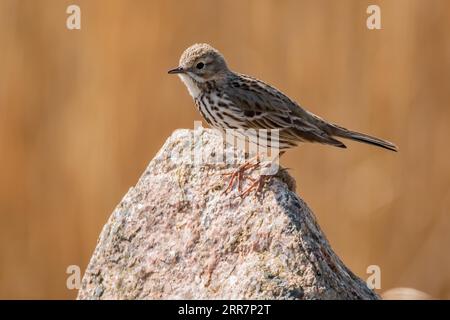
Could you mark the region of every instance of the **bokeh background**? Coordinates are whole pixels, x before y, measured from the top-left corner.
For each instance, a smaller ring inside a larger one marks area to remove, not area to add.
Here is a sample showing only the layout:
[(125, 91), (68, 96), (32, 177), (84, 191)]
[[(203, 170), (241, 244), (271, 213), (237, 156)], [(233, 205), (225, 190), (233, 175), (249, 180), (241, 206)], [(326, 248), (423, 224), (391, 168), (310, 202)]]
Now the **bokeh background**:
[[(245, 1), (53, 0), (0, 0), (0, 298), (75, 298), (76, 291), (66, 289), (67, 265), (78, 265), (84, 270), (95, 247), (97, 238), (110, 213), (175, 128), (191, 128), (200, 117), (182, 83), (165, 72), (176, 65), (183, 49), (196, 42), (208, 42), (222, 51), (233, 69), (261, 78), (279, 88), (310, 110), (341, 125), (394, 141), (401, 147), (398, 154), (350, 142), (348, 150), (308, 144), (287, 154), (282, 162), (297, 179), (298, 191), (312, 208), (333, 247), (351, 269), (365, 280), (368, 265), (380, 265), (382, 291), (397, 287), (412, 287), (437, 298), (450, 298), (450, 150), (449, 146), (450, 130), (450, 2), (446, 0), (339, 0)], [(66, 29), (66, 9), (71, 3), (81, 6), (82, 29), (71, 31)], [(381, 6), (382, 30), (366, 29), (367, 8), (371, 3)]]

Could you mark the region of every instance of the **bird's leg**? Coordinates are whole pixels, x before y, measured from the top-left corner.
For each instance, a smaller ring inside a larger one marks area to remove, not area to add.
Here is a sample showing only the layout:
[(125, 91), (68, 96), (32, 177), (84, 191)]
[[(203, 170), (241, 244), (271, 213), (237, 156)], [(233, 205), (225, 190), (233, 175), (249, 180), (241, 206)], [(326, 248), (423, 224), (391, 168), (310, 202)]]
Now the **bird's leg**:
[(250, 186), (243, 192), (240, 194), (241, 198), (245, 198), (248, 195), (254, 190), (256, 189), (256, 193), (260, 193), (262, 190), (264, 186), (267, 181), (271, 176), (269, 175), (260, 175), (257, 179), (253, 179), (249, 178), (252, 182)]
[(244, 173), (249, 170), (251, 170), (259, 166), (260, 162), (259, 157), (258, 155), (250, 159), (240, 166), (235, 171), (228, 173), (222, 174), (225, 176), (231, 176), (230, 180), (227, 187), (224, 191), (223, 193), (227, 193), (230, 191), (234, 184), (235, 180), (237, 180), (238, 186), (238, 191), (241, 192), (242, 186), (242, 181), (244, 177)]
[[(253, 179), (249, 177), (249, 178), (252, 182), (250, 186), (243, 192), (240, 194), (241, 198), (245, 198), (248, 195), (254, 190), (256, 189), (256, 194), (261, 193), (267, 181), (278, 172), (278, 164), (272, 160), (262, 165), (262, 167), (265, 167), (262, 171), (257, 179)], [(258, 163), (258, 166), (261, 167), (261, 163)], [(274, 159), (277, 160), (278, 158)], [(274, 165), (277, 164), (276, 166)]]
[(230, 173), (226, 173), (222, 175), (225, 176), (226, 176), (230, 175), (231, 177), (228, 184), (227, 188), (223, 191), (224, 194), (229, 192), (234, 184), (234, 182), (237, 178), (238, 183), (238, 187), (239, 189), (241, 185), (242, 175), (242, 169), (240, 166), (238, 169)]

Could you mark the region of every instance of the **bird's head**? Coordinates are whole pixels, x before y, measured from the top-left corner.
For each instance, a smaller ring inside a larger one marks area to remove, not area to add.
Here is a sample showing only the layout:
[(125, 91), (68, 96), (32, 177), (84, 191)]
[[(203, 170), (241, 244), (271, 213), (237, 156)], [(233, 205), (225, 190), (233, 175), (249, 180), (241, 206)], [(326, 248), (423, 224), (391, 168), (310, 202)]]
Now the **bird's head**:
[(217, 80), (226, 75), (229, 70), (225, 60), (221, 53), (208, 44), (195, 44), (188, 48), (187, 48), (181, 56), (178, 67), (167, 72), (170, 74), (179, 74), (182, 79), (187, 76), (199, 83), (203, 83), (210, 80)]

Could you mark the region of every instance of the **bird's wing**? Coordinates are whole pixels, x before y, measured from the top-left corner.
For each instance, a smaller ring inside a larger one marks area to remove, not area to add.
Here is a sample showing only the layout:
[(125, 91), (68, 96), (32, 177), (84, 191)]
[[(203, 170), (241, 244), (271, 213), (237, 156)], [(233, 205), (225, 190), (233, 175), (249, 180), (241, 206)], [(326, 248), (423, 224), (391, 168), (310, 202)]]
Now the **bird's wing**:
[(256, 129), (280, 129), (280, 139), (294, 141), (303, 141), (323, 143), (341, 147), (346, 147), (343, 143), (333, 138), (326, 130), (325, 121), (300, 107), (299, 105), (277, 89), (257, 79), (248, 76), (240, 75), (238, 80), (228, 82), (230, 87), (226, 92), (227, 97), (235, 107), (234, 112), (241, 112), (240, 116), (244, 118), (249, 127)]

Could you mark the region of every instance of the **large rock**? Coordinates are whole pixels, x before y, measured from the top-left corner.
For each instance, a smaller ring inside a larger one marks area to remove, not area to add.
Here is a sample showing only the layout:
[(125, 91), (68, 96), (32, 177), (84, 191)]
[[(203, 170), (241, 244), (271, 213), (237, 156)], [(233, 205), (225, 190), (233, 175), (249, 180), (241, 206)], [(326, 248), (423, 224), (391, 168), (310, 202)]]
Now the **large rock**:
[[(77, 299), (302, 299), (378, 299), (377, 295), (372, 291), (344, 265), (332, 250), (325, 236), (318, 226), (313, 213), (294, 191), (295, 182), (288, 174), (282, 171), (270, 181), (261, 195), (251, 194), (242, 200), (236, 188), (227, 194), (222, 194), (228, 179), (221, 175), (230, 171), (234, 166), (216, 162), (218, 156), (233, 153), (233, 148), (227, 147), (224, 152), (221, 137), (211, 130), (177, 130), (168, 140), (147, 168), (135, 187), (131, 188), (114, 211), (102, 231), (96, 248), (84, 276)], [(202, 150), (206, 160), (201, 163), (190, 157), (195, 150)], [(238, 153), (239, 160), (243, 160), (243, 153)]]

